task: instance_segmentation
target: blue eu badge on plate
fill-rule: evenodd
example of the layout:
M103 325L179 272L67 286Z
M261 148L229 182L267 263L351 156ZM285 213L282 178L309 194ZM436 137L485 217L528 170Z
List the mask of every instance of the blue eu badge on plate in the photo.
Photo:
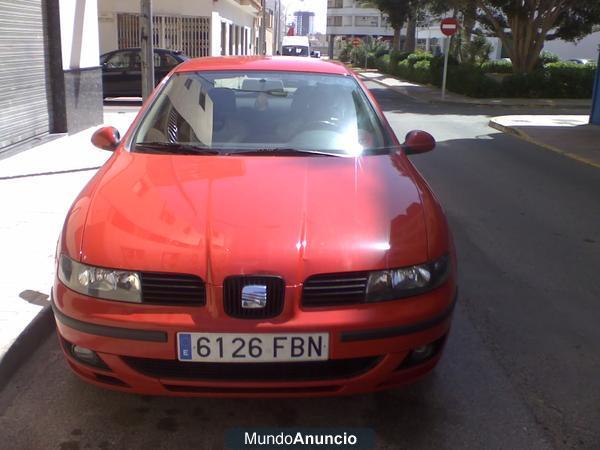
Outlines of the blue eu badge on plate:
M192 354L191 335L189 334L179 334L179 360L192 360Z

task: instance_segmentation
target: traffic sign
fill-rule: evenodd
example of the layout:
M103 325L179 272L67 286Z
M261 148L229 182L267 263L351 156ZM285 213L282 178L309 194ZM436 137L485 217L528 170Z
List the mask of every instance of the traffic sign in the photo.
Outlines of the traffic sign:
M362 41L360 38L354 38L352 41L352 45L355 47L359 47L361 45Z
M447 36L451 36L455 34L458 30L459 24L458 20L454 18L444 18L441 22L440 26L441 30L442 33Z

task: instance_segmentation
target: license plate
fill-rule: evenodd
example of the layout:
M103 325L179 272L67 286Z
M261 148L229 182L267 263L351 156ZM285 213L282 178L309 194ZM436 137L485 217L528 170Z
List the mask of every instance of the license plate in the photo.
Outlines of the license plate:
M204 333L195 333L179 332L178 337L178 360L183 361L228 362L239 363L327 360L329 355L329 333L269 334Z

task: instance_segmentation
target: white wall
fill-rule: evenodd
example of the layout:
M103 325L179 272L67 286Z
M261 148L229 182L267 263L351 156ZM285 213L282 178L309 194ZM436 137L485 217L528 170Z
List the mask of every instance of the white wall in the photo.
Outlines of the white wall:
M219 22L223 21L244 27L253 28L253 21L256 11L247 6L242 6L234 0L152 0L153 15L211 17L211 54L219 56L221 46L220 41L221 31ZM117 48L117 13L140 13L140 0L98 0L100 32L100 50L102 54ZM252 41L252 48L252 54L254 46Z
M92 67L97 67L99 64L98 9L97 0L59 0L62 60L63 70Z
M598 48L600 44L600 31L587 36L577 43L573 43L560 40L547 41L544 46L544 51L548 51L557 54L562 60L566 60L574 58L580 58L591 59L595 61L598 59Z

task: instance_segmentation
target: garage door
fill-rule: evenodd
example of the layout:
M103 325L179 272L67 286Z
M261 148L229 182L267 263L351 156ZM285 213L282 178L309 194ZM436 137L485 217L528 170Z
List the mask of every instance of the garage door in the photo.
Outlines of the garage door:
M49 104L50 98L47 83L42 0L0 0L0 152L7 147L30 138L47 133L49 129Z

